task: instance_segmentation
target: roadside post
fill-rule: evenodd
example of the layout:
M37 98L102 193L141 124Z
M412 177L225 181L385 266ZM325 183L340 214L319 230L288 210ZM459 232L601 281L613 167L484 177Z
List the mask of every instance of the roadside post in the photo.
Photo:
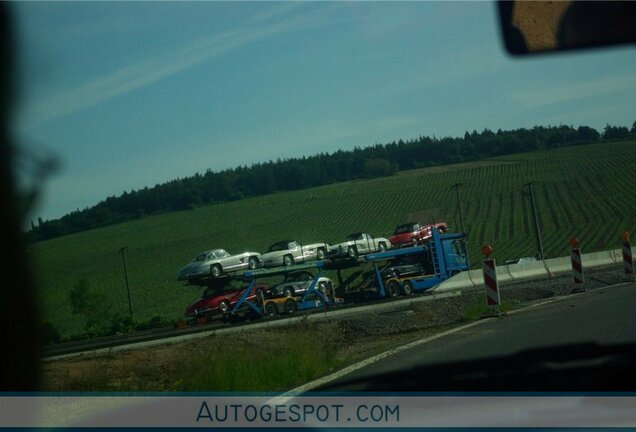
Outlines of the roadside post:
M623 257L624 267L624 272L628 277L633 278L634 276L634 266L632 250L630 240L630 235L628 231L624 231L621 235L621 241Z
M481 250L485 258L482 263L483 276L484 280L486 297L486 302L489 309L487 314L482 315L482 317L491 316L499 316L502 314L500 310L500 295L498 285L495 259L490 258L493 251L493 248L489 245L484 245Z
M126 286L129 309L129 310L131 322L133 322L134 321L133 316L133 310L130 291L126 261L126 254L127 246L125 246L119 249L119 253L122 255L124 272Z
M571 249L571 264L572 268L573 280L575 286L573 291L577 292L585 290L584 285L585 281L582 264L581 253L579 246L579 242L577 238L573 237L569 242Z

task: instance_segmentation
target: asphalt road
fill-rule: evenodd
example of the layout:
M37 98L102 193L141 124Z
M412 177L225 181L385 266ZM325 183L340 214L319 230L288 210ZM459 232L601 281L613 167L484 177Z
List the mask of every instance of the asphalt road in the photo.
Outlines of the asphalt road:
M347 382L354 380L374 381L372 377L384 374L406 373L417 368L474 360L498 358L515 354L524 350L594 342L603 345L636 344L636 282L625 285L596 289L553 302L513 313L501 318L493 318L483 323L431 341L407 350L402 351L359 369L330 383L325 387L340 390L357 390L355 386L348 386Z

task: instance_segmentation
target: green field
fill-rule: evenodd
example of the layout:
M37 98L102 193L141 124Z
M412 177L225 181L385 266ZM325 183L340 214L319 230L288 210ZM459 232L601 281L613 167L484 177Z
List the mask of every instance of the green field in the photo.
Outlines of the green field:
M480 262L479 248L485 243L492 244L498 261L535 254L535 244L528 198L522 195L522 184L533 181L546 258L568 254L568 240L576 234L585 252L618 247L618 236L624 229L636 231L636 202L633 196L633 180L636 175L636 141L597 144L507 156L476 162L404 172L391 177L357 181L209 206L190 211L148 217L135 221L71 235L32 245L30 249L38 278L42 315L64 336L82 332L84 317L72 314L68 294L73 285L83 278L101 298L96 315L106 317L117 314L127 316L128 310L122 263L118 248L128 246L127 264L136 320L147 320L156 315L179 319L186 304L198 297L199 289L182 285L175 280L177 271L201 250L219 247L234 253L248 250L262 252L274 241L289 238L304 242L341 242L349 232L360 231L389 236L397 224L412 220L423 222L447 221L453 231L458 230L455 195L451 185L461 182L463 214L468 234L469 257L472 263Z

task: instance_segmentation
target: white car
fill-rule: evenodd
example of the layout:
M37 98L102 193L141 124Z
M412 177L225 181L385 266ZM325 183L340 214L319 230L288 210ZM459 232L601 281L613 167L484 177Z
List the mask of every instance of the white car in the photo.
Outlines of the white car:
M521 264L525 264L537 262L537 259L534 257L522 257L524 258L520 258L506 261L505 264L508 265Z
M330 246L328 254L330 258L346 257L353 258L357 258L358 256L376 252L381 252L387 250L391 244L387 238L381 237L374 237L369 234L359 232L348 235L344 242Z
M325 243L317 243L306 245L302 245L295 241L291 240L284 240L275 243L270 246L267 252L260 256L261 261L265 267L284 266L315 260L320 260L325 259L329 245Z
M261 264L260 258L260 254L256 252L246 252L236 255L232 255L222 249L215 249L202 252L196 256L184 267L178 273L177 280L185 280L189 282L208 277L219 277L229 272L234 272L242 270L250 270L258 268Z

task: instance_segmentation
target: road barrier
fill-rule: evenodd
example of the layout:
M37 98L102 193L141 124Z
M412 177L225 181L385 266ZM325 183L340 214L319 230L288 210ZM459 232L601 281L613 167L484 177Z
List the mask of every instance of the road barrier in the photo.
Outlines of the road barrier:
M461 272L445 281L433 290L440 291L451 291L467 287L474 287L478 286L476 282L477 278L481 278L482 274L481 270L472 270L468 271ZM443 287L443 289L439 288Z
M629 234L627 231L624 231L621 237L622 242L622 253L624 265L624 270L625 274L630 275L634 275L634 263Z
M533 279L548 278L555 275L565 274L572 271L570 256L566 256L529 263L506 265L497 267L498 283ZM481 269L460 273L443 282L432 290L439 292L451 291L464 288L476 288L484 286ZM587 269L612 265L619 265L623 259L621 249L616 249L590 253L581 254L581 261L584 262Z
M534 278L541 276L550 276L550 273L554 273L547 265L547 260L543 261L540 261L509 265L509 271L512 281ZM569 270L569 261L567 258L554 263L556 268L563 269L562 271Z
M485 288L487 304L489 306L500 306L500 296L498 288L497 272L496 268L496 264L494 259L484 259L482 268L483 272L483 277Z
M630 242L624 242L623 247L623 252L624 270L625 274L632 275L634 274L634 267L633 256L631 250L631 246Z
M552 276L565 273L571 272L571 256L567 256L563 257L560 257L549 259L543 261L543 266L545 270L543 273L547 276ZM513 269L513 273L518 276L520 272Z
M572 268L573 280L575 285L581 285L585 282L582 264L581 253L579 246L579 242L577 238L572 238L570 242L571 250L571 264Z
M485 287L486 300L487 306L493 310L498 310L500 303L500 296L498 288L498 284L496 264L495 260L489 257L493 251L492 247L489 245L482 246L482 252L485 257L482 263L483 279Z
M617 257L615 253L619 250L611 250L609 251L596 252L590 253L582 254L582 260L584 260L586 268L590 268L595 267L604 266L617 263Z
M585 281L584 277L582 264L581 253L579 248L572 248L571 251L571 259L573 279L575 285L579 285L584 283Z

